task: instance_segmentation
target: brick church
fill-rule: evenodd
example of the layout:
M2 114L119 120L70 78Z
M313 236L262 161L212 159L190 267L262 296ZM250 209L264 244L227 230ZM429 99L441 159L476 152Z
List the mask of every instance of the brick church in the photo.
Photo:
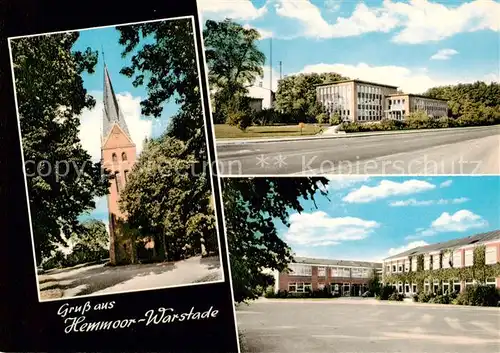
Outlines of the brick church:
M102 126L101 145L101 160L102 166L110 172L110 182L109 193L107 196L107 202L109 215L110 253L110 261L111 265L137 263L137 258L135 242L128 237L124 236L123 229L119 223L126 220L126 216L120 210L118 203L120 199L120 192L124 189L136 160L136 146L132 139L123 114L118 103L111 81L106 64L104 67L104 83L103 100L104 106ZM151 247L150 241L145 247Z

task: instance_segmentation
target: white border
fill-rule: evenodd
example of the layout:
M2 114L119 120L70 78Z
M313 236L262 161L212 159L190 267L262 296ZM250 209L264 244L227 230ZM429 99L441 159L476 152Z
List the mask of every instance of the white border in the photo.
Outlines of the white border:
M124 26L147 23L185 19L191 19L192 29L195 48L200 89L200 97L204 116L205 138L208 152L209 141L207 131L207 118L206 120L203 98L203 92L201 85L200 59L198 53L196 38L194 16L184 16L160 19L120 24L111 25L64 31L60 31L29 35L12 37L8 38L9 55L11 63L11 71L13 80L14 96L17 117L19 138L21 150L22 169L23 171L28 212L32 242L32 248L38 300L40 303L58 301L64 301L83 298L140 292L172 288L212 284L225 282L221 250L221 244L219 226L216 209L217 207L215 203L213 177L212 169L210 169L210 181L212 193L212 198L215 205L214 211L216 219L216 226L218 239L220 270L222 279L215 281L183 284L124 291L119 291L110 293L92 294L41 300L40 295L40 288L35 248L31 211L29 203L29 193L28 188L23 145L16 88L11 41L16 39L40 36L64 33L78 32L98 29L111 28L119 26ZM232 284L230 280L231 295L233 295ZM208 154L209 163L211 163L210 154ZM236 325L236 314L234 320ZM214 137L214 146L215 144L215 135Z
M227 260L229 276L229 280L232 304L235 329L236 339L238 349L237 353L241 353L241 342L240 344L238 325L234 297L234 292L232 280L232 275L229 252L229 247L227 237L227 229L225 219L224 204L222 194L221 177L219 173L219 168L216 139L215 134L215 126L213 118L210 96L208 98L209 113L212 129L212 139L214 142L214 154L216 161L215 166L217 174L216 176L220 194L221 214L223 219L223 223L222 221L225 236L225 240ZM205 72L205 82L207 89L210 95L210 88L208 77L208 68L206 62L205 49L202 26L202 14L197 5L198 17L200 24L200 37L202 45L202 55ZM205 123L205 134L208 135L206 125ZM201 88L201 76L200 79L200 91L204 92ZM210 161L210 153L207 154ZM194 45L197 45L196 40Z

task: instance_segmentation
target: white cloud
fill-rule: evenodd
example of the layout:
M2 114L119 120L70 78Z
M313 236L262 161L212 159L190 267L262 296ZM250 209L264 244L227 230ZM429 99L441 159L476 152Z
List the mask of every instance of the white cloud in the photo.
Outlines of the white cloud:
M441 183L440 186L441 188L448 187L452 185L453 181L454 180L450 179L448 180L447 180Z
M329 23L324 19L320 9L308 0L279 0L275 6L278 16L297 20L302 26L301 30L297 32L297 36L304 36L316 38L330 38L356 36L364 33L375 32L387 33L394 30L398 31L393 37L393 42L414 44L432 41L438 41L462 32L472 32L482 30L499 31L500 4L492 0L478 0L465 3L457 7L432 2L425 0L413 0L408 3L385 0L381 6L369 7L363 3L357 4L350 17L338 17L334 23Z
M430 57L431 60L447 60L451 58L453 56L459 53L457 51L453 49L442 49Z
M449 214L448 212L444 212L435 220L431 224L429 228L423 229L418 229L416 234L406 237L409 239L432 236L438 233L447 232L465 232L472 229L482 228L488 225L488 222L480 216L468 210L463 209L458 211L453 214Z
M415 199L401 200L390 202L389 205L393 207L419 206L439 205L460 204L469 201L469 199L464 197L459 198L450 199L428 200L417 200Z
M494 31L498 31L500 26L500 4L492 0L478 0L465 3L457 7L436 3L430 2L426 0L414 0L408 4L389 1L384 2L384 7L392 14L401 18L402 30L392 39L398 43L405 43L414 44L432 41L438 41L452 36L458 33L467 32L471 32L488 29Z
M340 190L349 188L361 183L365 182L369 180L368 176L361 175L357 176L341 175L336 176L325 176L330 181L327 185L327 190Z
M279 16L287 18L295 19L301 23L302 27L300 36L319 38L330 38L355 36L369 32L387 32L394 28L398 24L398 20L390 17L387 11L376 9L370 9L364 3L357 4L350 18L338 17L336 23L332 24L328 23L323 17L319 8L308 0L278 0L276 7L276 12Z
M260 8L255 7L250 0L198 0L197 4L199 11L204 18L216 20L220 19L229 18L236 20L253 20L263 16L267 13L267 4L266 4Z
M419 247L428 245L428 243L422 240L418 241L414 241L407 244L403 246L396 248L390 248L387 255L391 256L396 255L409 250Z
M319 246L336 245L343 241L348 241L361 240L367 238L379 224L374 221L365 220L354 217L343 217L333 218L321 211L310 213L296 213L291 215L289 220L290 226L284 236L285 240L290 244L295 245Z
M400 183L389 180L383 180L376 186L371 187L365 185L351 192L344 197L343 201L350 203L366 203L393 196L406 195L418 193L434 189L436 186L425 181L413 179L415 180L408 180Z
M425 68L409 68L395 65L379 66L372 66L366 63L359 63L355 65L338 63L329 64L327 63L317 63L319 64L306 65L299 73L317 73L334 72L354 79L358 79L387 84L397 86L405 92L410 93L422 93L432 87L448 85L452 85L460 83L472 83L478 80L489 82L498 82L500 79L499 73L491 73L482 77L472 76L467 78L463 75L452 78L448 77L431 77Z
M96 106L91 110L85 110L80 117L80 122L79 135L83 148L87 150L95 163L101 159L101 137L102 129L103 109L102 92L89 92L96 100ZM130 133L133 140L137 147L137 154L141 153L143 146L143 142L146 137L150 137L152 132L152 122L147 120L141 119L140 97L133 97L130 93L127 92L116 95L123 113Z
M246 29L251 29L251 28L259 32L260 36L260 40L266 39L271 37L273 36L273 32L272 31L254 27L249 24L242 25L244 26L242 27Z

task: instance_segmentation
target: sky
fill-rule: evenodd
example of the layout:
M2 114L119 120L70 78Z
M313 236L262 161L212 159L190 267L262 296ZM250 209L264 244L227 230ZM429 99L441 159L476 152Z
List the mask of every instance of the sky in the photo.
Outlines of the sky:
M495 176L383 177L346 176L333 176L327 186L328 198L317 193L316 198L317 209L311 200L301 200L304 210L301 214L294 211L290 213L290 228L285 227L279 220L275 221L280 237L290 246L297 256L301 256L343 260L380 261L384 258L415 247L500 229L500 178Z
M472 1L450 0L431 1L423 0L400 1L394 0L235 0L231 1L197 0L203 22L208 19L219 20L230 18L243 25L257 29L261 32L260 48L268 58L262 87L270 88L269 61L272 40L272 88L276 89L280 73L279 61L282 61L282 75L316 72L336 72L348 77L394 85L398 86L408 93L421 93L433 86L479 81L499 81L499 53L500 3L492 0L480 0Z

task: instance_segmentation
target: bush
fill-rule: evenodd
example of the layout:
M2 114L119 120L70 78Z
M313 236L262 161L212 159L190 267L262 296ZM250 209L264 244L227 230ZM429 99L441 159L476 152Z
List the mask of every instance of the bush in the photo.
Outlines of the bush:
M428 293L422 292L418 294L418 302L424 303L428 303L431 299L435 297L434 293Z
M492 286L482 285L472 285L474 286L467 287L466 290L460 293L456 299L457 305L487 306L498 306L500 301L500 290Z
M450 302L450 297L447 295L436 295L435 297L431 298L430 297L429 303L440 304L449 304Z
M396 288L392 286L388 285L384 285L380 290L380 294L377 297L377 299L382 300L389 300L392 294L396 293Z
M249 113L238 111L234 111L236 112L232 112L228 113L227 122L229 125L236 126L241 130L245 131L244 130L251 125L251 117Z
M417 293L413 295L412 298L414 302L419 302L419 297L418 293Z
M404 299L404 295L399 293L393 293L389 296L388 300L391 301L403 301Z

